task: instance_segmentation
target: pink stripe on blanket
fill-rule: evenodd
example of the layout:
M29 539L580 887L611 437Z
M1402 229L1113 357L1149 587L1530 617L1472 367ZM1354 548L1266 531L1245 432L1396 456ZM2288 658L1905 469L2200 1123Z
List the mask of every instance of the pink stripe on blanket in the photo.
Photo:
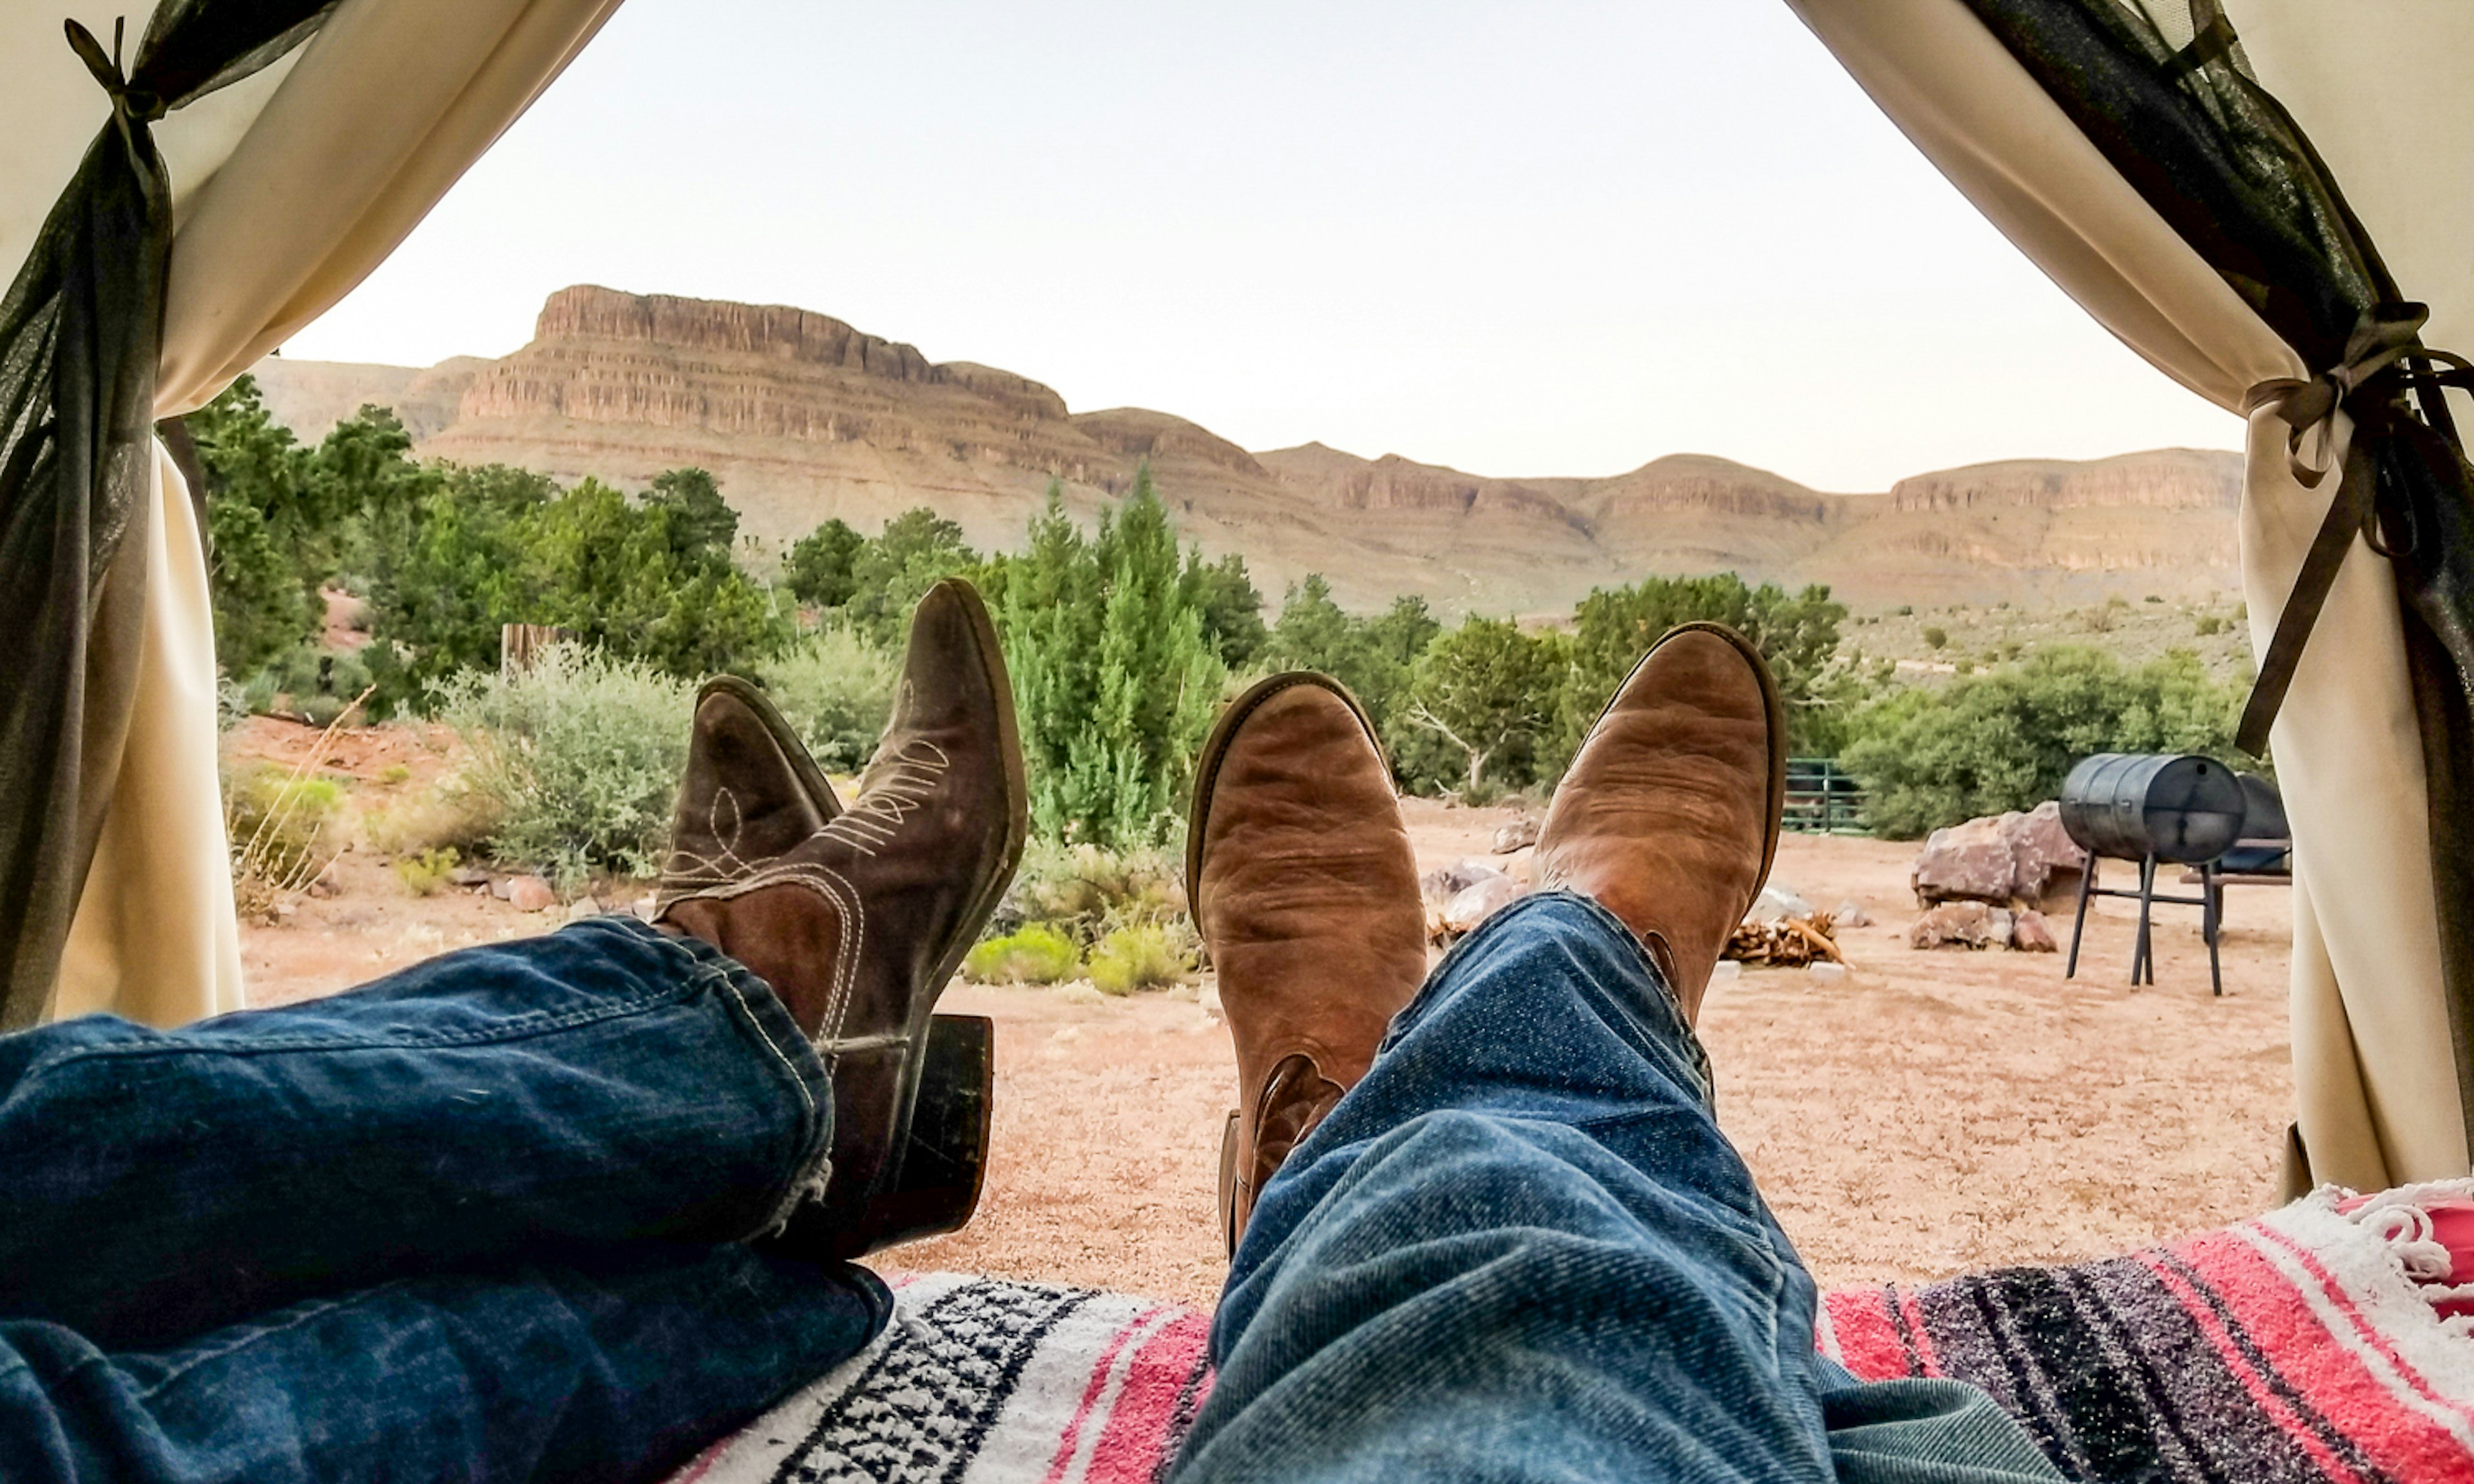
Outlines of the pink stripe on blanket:
M1884 1286L1831 1291L1823 1297L1830 1322L1838 1346L1840 1362L1861 1379L1904 1378L1916 1374L1906 1342L1903 1338L1890 1306L1897 1301L1893 1290Z
M1082 1478L1086 1484L1150 1484L1165 1452L1179 1439L1209 1388L1210 1377L1204 1367L1210 1324L1206 1315L1187 1311L1158 1329L1134 1356Z
M1162 1309L1147 1308L1112 1335L1094 1366L1079 1404L1061 1433L1058 1448L1046 1476L1045 1484L1059 1484L1071 1475L1084 1427L1103 1424L1124 1379L1117 1374L1117 1358L1128 1343L1156 1321Z

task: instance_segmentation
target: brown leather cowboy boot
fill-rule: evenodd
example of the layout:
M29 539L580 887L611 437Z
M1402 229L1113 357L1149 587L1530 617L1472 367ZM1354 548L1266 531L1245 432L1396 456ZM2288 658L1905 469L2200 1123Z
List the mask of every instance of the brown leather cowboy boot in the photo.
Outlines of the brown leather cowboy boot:
M656 922L716 945L768 983L814 1041L833 1078L836 1110L830 1173L821 1200L801 1208L785 1236L794 1245L847 1257L920 1232L903 1170L913 1142L913 1113L933 1060L944 1084L958 1076L951 1052L931 1058L933 1004L1010 879L1026 836L1027 793L1010 693L997 635L974 588L950 578L923 597L914 617L894 715L849 809L832 814L817 798L822 778L762 696L728 684L706 688ZM939 1107L933 1142L951 1155L974 1119L984 1148L984 1027L953 1032L981 1047L978 1096L958 1109ZM976 1197L977 1168L934 1174L939 1186Z
M1239 1100L1224 1140L1220 1208L1231 1254L1264 1185L1292 1150L1367 1071L1394 1015L1414 997L1426 972L1423 914L1414 859L1384 756L1362 707L1338 682L1319 675L1292 672L1258 682L1229 706L1201 751L1190 821L1186 865L1189 902L1217 970L1221 1000L1235 1041Z
M1586 892L1629 925L1657 962L1688 1024L1694 1021L1718 954L1759 893L1777 849L1784 791L1785 718L1776 683L1754 645L1728 627L1693 622L1669 631L1640 660L1605 708L1552 797L1534 861L1539 886Z

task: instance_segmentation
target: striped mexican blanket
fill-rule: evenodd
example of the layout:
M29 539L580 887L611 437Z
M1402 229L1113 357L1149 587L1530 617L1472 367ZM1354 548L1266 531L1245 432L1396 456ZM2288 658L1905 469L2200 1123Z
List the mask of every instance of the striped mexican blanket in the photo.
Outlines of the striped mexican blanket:
M2123 1257L2064 1267L1999 1270L1931 1284L1844 1289L1828 1294L1818 1343L1864 1377L1937 1374L1976 1382L2021 1418L2064 1473L2074 1480L2379 1484L2474 1479L2474 1317L2446 1316L2474 1292L2436 1240L2421 1203L2474 1197L2474 1181L2392 1192L2347 1215L2326 1192L2253 1221ZM937 1274L898 1283L899 1316L870 1348L692 1463L671 1484L825 1484L829 1481L1023 1481L1027 1484L1148 1484L1160 1476L1210 1386L1204 1312L1099 1292Z

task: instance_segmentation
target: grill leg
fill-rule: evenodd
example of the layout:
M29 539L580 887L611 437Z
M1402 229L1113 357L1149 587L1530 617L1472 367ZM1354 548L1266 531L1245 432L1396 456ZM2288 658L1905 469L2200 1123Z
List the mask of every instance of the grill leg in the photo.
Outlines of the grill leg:
M2213 997L2222 997L2219 942L2221 924L2220 912L2220 891L2214 863L2203 863L2201 868L2202 881L2203 932L2210 953Z
M2078 893L2072 945L2066 969L2066 979L2074 977L2089 903L2097 874L2097 857L2092 853L2087 856L2082 874L2082 880Z
M2152 854L2142 859L2140 874L2139 918L2136 935L2131 979L2134 988L2141 984L2144 972L2146 984L2155 984L2150 928L2150 919L2156 863Z

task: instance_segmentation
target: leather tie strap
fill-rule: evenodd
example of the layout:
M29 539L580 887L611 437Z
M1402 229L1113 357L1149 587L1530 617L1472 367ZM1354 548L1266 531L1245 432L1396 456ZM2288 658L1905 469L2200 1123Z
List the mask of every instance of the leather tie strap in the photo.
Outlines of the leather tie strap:
M111 98L116 111L143 124L160 120L168 110L164 100L151 89L133 87L121 69L119 58L122 26L116 22L113 51L108 56L95 36L73 17L62 22L69 44L100 84Z
M2306 643L2357 534L2384 555L2377 525L2373 455L2385 414L2348 404L2368 381L2396 367L2398 384L2474 388L2474 367L2459 356L2422 347L2418 335L2430 313L2420 303L2381 303L2364 311L2339 366L2314 379L2276 378L2252 387L2244 401L2245 416L2269 407L2289 425L2289 468L2298 485L2317 489L2329 470L2306 462L2302 446L2314 434L2323 459L2340 409L2355 414L2357 426L2330 506L2297 573L2238 726L2237 745L2253 755L2265 754L2270 727L2288 690ZM2413 363L2432 363L2446 370L2424 370Z

